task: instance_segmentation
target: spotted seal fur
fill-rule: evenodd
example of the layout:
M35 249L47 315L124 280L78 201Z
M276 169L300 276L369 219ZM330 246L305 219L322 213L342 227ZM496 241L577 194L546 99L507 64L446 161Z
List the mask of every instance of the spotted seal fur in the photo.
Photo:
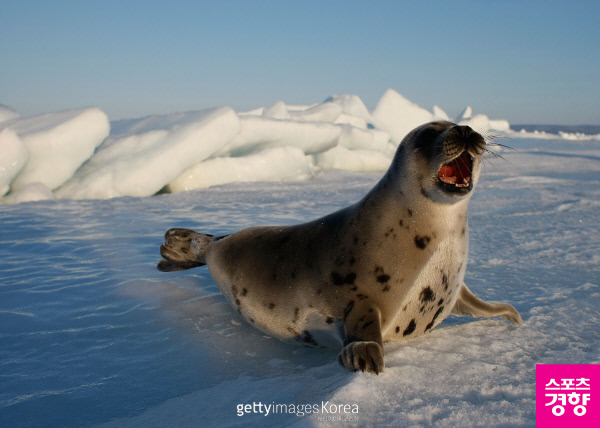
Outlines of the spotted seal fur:
M468 243L467 206L480 174L482 156L486 148L485 139L471 128L443 121L430 123L414 129L402 141L387 173L365 197L355 204L319 219L299 225L248 228L227 236L217 237L185 229L170 229L166 234L158 269L164 271L187 269L206 264L214 280L231 303L248 322L271 336L316 347L330 344L331 337L337 340L342 349L337 360L348 369L379 373L384 369L383 343L415 337L431 330L450 314L483 317L499 316L519 324L522 320L515 308L505 303L487 303L476 297L463 282L467 263Z

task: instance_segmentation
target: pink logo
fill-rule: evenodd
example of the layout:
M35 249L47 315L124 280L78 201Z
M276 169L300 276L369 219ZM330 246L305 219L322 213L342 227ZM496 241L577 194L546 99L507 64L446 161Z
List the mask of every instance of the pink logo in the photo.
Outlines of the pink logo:
M600 415L600 392L594 393L594 391L600 391L600 365L541 365L536 365L536 427L541 428L567 427L576 428L599 427Z

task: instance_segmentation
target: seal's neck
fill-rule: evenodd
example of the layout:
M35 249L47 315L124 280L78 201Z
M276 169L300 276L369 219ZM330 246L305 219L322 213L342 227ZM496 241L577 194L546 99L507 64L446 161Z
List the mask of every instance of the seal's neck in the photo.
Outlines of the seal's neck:
M432 227L441 232L456 229L457 220L466 222L468 206L470 195L451 203L441 203L432 200L422 193L417 185L414 189L399 185L397 181L392 179L386 174L361 202L366 206L376 207L383 212L397 212L399 219L403 219L410 224Z

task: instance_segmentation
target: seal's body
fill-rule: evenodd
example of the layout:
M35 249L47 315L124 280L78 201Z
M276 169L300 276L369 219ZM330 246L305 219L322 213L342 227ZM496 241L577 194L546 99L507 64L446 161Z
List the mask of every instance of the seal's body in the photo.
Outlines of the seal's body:
M521 324L519 313L509 304L483 302L473 295L463 282L467 261L468 245L467 204L478 177L486 141L468 126L458 126L448 122L434 122L415 129L403 140L386 175L359 203L314 221L294 226L249 228L224 237L215 237L184 229L172 229L167 232L161 252L164 258L157 267L164 271L178 270L207 264L212 277L228 299L247 320L265 333L281 339L291 339L310 346L329 346L333 339L344 345L338 361L348 369L379 372L384 368L382 343L417 336L435 327L448 315L499 316Z

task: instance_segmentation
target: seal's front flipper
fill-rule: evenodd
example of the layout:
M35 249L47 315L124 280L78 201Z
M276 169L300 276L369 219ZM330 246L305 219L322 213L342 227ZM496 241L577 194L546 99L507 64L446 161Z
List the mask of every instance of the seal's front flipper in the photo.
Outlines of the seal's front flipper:
M351 300L345 310L344 317L344 325L346 333L345 345L338 357L338 360L341 365L352 371L359 370L378 374L384 370L384 354L382 340L380 312L377 307L365 307L355 308L355 302Z
M205 256L215 238L211 235L202 234L188 229L169 229L165 235L165 242L160 248L160 253L164 258L157 264L157 269L161 271L174 271L188 269L206 264Z
M489 303L482 300L475 296L468 288L465 284L463 284L459 293L458 298L452 311L452 314L461 316L463 315L467 315L475 317L491 317L498 316L518 324L522 324L522 320L517 310L512 306L505 303L491 302Z

